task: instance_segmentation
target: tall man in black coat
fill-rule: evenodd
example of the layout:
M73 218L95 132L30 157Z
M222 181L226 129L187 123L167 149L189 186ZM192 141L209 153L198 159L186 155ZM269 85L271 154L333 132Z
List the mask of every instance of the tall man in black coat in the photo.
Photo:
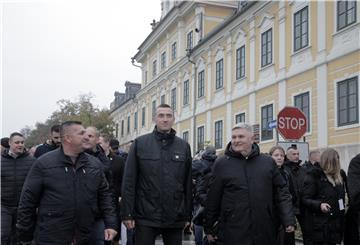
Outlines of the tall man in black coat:
M17 208L19 201L22 188L26 177L35 159L26 152L24 146L24 138L22 134L15 132L10 135L9 142L9 149L4 151L1 157L1 244L15 244L15 229Z
M161 234L165 245L182 245L182 232L186 222L190 221L191 216L192 194L192 183L191 170L192 159L189 144L175 135L176 131L171 128L174 122L173 110L166 103L158 106L156 110L155 121L156 125L153 132L136 138L130 149L128 157L125 166L125 170L122 188L122 204L121 208L123 222L129 230L136 226L135 239L135 245L145 245L154 244L156 236Z
M62 123L60 131L62 142L61 147L42 156L36 160L26 179L20 199L16 226L21 242L30 242L35 237L36 244L71 244L84 245L89 243L90 237L96 214L100 212L104 218L105 226L104 235L106 240L111 241L116 234L117 224L115 209L105 176L98 159L84 152L85 146L88 140L81 122L72 121Z
M285 181L281 175L273 159L269 156L260 153L259 147L254 141L254 136L251 125L240 123L235 126L232 130L232 138L225 151L225 155L217 158L213 173L213 182L211 183L206 203L206 210L205 233L208 234L208 241L218 240L225 245L274 245L276 241L277 227L275 223L276 214L279 216L287 232L294 232L294 217L292 209L292 200ZM274 205L277 206L278 213L274 213Z
M347 214L347 219L346 230L344 238L344 244L347 245L354 244L360 245L360 154L358 154L353 158L351 159L348 170L348 175L347 182L348 180L349 208Z

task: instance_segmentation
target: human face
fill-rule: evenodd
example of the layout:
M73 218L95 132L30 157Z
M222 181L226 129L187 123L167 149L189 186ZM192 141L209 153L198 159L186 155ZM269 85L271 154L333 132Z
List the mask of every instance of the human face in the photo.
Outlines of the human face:
M240 153L245 156L247 156L251 153L252 147L254 140L253 134L247 130L242 128L240 128L232 130L232 133L231 146L234 151Z
M273 152L272 157L275 161L277 165L278 167L279 165L279 167L283 165L284 161L284 153L279 149L277 149Z
M64 136L66 142L69 146L71 149L72 153L78 154L84 151L85 147L86 144L88 139L85 136L85 132L86 132L83 126L81 125L75 124L68 127L70 128L67 131Z
M109 142L106 142L103 137L99 137L99 143L101 147L102 147L105 152L107 152L111 149L110 148Z
M61 142L60 133L58 132L53 131L50 136L52 143L57 146L60 146Z
M155 121L157 128L158 131L161 132L165 133L170 131L173 125L175 118L174 120L173 112L171 108L165 108L159 107L161 108L157 108L156 112Z
M17 155L18 155L24 152L24 138L20 136L14 136L9 140L10 150L12 152Z
M96 146L99 142L99 138L97 137L95 129L90 127L86 129L85 135L86 141L85 145L85 149L89 149L96 150Z
M292 162L296 162L296 164L299 160L299 150L290 148L287 152L287 156L288 160Z
M319 164L320 160L320 155L321 157L320 152L316 152L312 154L311 154L310 158L310 162L313 164L316 162L318 162Z

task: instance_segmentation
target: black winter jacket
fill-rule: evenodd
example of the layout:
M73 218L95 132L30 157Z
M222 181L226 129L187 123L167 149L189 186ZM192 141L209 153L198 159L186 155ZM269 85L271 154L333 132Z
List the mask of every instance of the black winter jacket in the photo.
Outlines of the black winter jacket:
M300 166L301 161L297 162L286 161L283 166L284 166L284 168L291 176L292 185L293 185L296 197L296 202L294 206L294 215L298 215L303 213L303 210L301 206L301 198L304 181L305 176L307 171L304 167Z
M16 159L9 155L6 150L1 157L1 205L9 207L17 207L19 202L20 198L21 191L27 175L35 159L25 152L17 157Z
M349 165L348 172L348 184L350 207L355 211L360 212L360 154L358 154L351 160Z
M225 151L225 155L216 159L213 173L214 177L207 197L206 210L205 233L213 233L214 226L217 226L219 240L225 245L237 245L244 244L265 245L274 245L277 231L275 224L274 203L277 203L280 217L284 226L294 225L294 217L292 209L291 197L284 179L281 175L273 159L269 156L260 153L257 145L253 143L252 151L248 157L244 157L239 153L233 152L229 143ZM215 225L217 221L219 225Z
M305 227L309 240L319 242L340 243L342 239L344 227L344 217L345 211L344 209L340 210L339 201L341 198L344 206L345 206L345 185L341 184L334 187L328 180L321 168L314 168L309 172L307 173L304 184L302 200L303 204L305 207ZM320 208L321 203L328 203L331 207L331 211L328 213L323 213Z
M48 152L52 151L58 148L59 146L53 144L49 144L46 142L36 147L36 149L34 153L34 157L37 158L38 158L44 154Z
M191 217L192 195L191 162L192 159L189 144L180 138L175 136L175 131L172 129L170 134L162 134L155 128L153 132L137 138L131 146L125 166L122 189L121 211L122 215L122 220L134 219L137 224L154 227L167 228L176 228L183 227L186 221L190 221Z
M209 187L210 180L212 176L212 171L214 163L217 157L215 153L215 155L210 153L204 152L200 160L194 160L192 166L192 176L194 180L195 178L195 186L194 201L202 206L206 206L205 205L207 194Z
M21 241L31 241L33 237L33 232L35 229L35 242L38 244L71 244L75 239L77 244L87 244L93 225L96 213L100 212L103 216L106 228L118 229L117 224L115 209L112 202L108 185L98 159L85 153L80 153L74 165L70 158L64 154L63 149L59 148L42 156L37 159L29 173L22 192L18 210L17 223L17 230Z

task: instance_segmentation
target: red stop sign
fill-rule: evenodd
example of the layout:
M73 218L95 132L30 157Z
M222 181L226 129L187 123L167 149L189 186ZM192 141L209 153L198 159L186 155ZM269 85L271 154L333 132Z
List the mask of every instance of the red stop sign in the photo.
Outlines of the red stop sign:
M303 112L299 109L295 107L286 106L278 113L277 120L277 127L278 131L285 139L290 140L297 140L301 138L305 133L307 128L307 121L306 117Z

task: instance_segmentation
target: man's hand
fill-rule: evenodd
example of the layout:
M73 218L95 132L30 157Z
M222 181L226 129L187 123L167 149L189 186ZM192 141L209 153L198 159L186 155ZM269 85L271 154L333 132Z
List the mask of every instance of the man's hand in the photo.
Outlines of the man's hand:
M288 234L289 233L296 231L295 230L294 226L290 225L291 226L287 226L285 230Z
M130 230L135 228L135 220L124 220L123 223L126 227L126 228Z
M104 232L105 239L106 241L110 241L113 240L114 236L115 237L117 233L118 232L113 229L105 229Z
M330 212L331 208L331 206L327 203L321 203L320 208L323 213L326 213Z
M217 236L214 236L210 234L207 235L207 240L211 242L214 242L218 239Z

